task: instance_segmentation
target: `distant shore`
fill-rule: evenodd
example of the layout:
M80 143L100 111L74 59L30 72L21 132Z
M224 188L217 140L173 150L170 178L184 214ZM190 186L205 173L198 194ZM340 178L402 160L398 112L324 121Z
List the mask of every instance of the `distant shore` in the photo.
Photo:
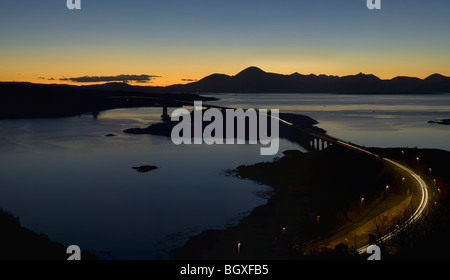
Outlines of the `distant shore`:
M120 108L149 107L161 107L165 106L174 107L179 107L183 106L183 102L204 101L213 101L218 99L213 97L204 97L194 93L154 92L151 88L139 87L135 87L120 83L81 87L64 85L54 85L23 83L8 83L0 82L0 120L5 119L42 118L49 118L68 117L86 114L91 114L95 117L102 111Z
M450 119L441 119L437 120L430 121L427 123L433 123L445 125L450 125Z

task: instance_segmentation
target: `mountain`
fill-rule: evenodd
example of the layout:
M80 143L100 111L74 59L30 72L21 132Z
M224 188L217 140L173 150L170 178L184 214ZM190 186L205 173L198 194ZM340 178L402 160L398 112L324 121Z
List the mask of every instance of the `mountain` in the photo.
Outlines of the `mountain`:
M234 76L222 74L212 74L196 82L190 83L183 85L175 85L166 87L166 91L175 92L223 93L443 93L450 92L450 77L443 76L439 74L434 74L424 79L409 77L398 77L388 80L384 80L374 75L361 73L342 77L330 75L317 75L313 74L305 75L295 73L288 75L265 72L259 68L253 66L243 70Z

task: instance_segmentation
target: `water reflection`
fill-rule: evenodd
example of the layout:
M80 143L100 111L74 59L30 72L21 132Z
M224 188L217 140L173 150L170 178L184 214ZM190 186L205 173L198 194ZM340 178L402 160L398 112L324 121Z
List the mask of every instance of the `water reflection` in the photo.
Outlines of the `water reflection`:
M189 235L204 229L223 227L267 200L252 194L263 187L252 182L224 176L223 170L274 158L261 158L258 145L202 145L176 146L166 137L143 135L124 135L122 130L133 127L144 127L160 118L162 108L132 108L101 112L97 119L87 116L72 118L0 121L0 206L18 216L24 226L46 234L52 239L68 244L75 244L93 251L111 251L114 256L121 259L168 257L167 247L182 244ZM450 126L428 124L429 119L450 118L450 95L412 96L302 95L288 94L238 95L217 95L222 99L214 104L234 107L275 109L308 115L320 122L318 126L327 130L330 135L362 145L383 147L402 146L445 149L450 151ZM135 171L132 166L157 165L158 169L142 174ZM280 151L301 148L286 141L280 141ZM110 133L117 137L104 137Z
M241 106L245 108L253 106L260 108L278 108L282 111L305 114L319 121L319 126L327 130L329 134L341 139L366 146L389 147L411 147L444 149L450 151L450 142L445 140L450 138L450 126L434 124L428 124L429 120L450 118L450 94L414 95L363 95L329 94L258 94L258 98L253 98L253 94L236 95L230 94L213 95L221 99L215 103L225 106Z
M249 181L225 176L224 171L242 164L249 164L274 158L260 157L259 145L204 145L174 146L168 137L141 135L127 135L122 133L123 129L135 126L144 127L161 116L156 108L117 110L101 113L96 121L88 116L72 118L0 121L0 206L20 217L21 223L37 232L43 232L52 239L67 244L74 244L95 252L110 251L114 257L121 259L153 259L157 257L168 258L169 248L182 244L192 234L209 228L222 228L267 200L253 194L265 188ZM157 165L158 169L145 173L138 173L132 167L142 165ZM299 149L297 145L282 140L279 156L285 149ZM104 137L111 132L117 137Z

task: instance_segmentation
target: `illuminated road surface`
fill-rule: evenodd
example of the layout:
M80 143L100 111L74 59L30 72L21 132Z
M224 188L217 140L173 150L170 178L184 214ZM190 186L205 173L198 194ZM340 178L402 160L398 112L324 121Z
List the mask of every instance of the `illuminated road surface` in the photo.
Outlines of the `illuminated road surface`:
M407 173L412 181L414 186L418 191L421 196L419 204L412 215L400 226L396 228L396 229L377 240L377 244L378 242L382 243L394 237L409 226L418 220L423 214L428 204L430 198L428 186L426 184L420 176L410 169L392 160L385 158L384 160L397 167ZM361 254L365 253L370 244L368 244L358 249L358 252Z
M428 204L430 199L428 186L426 184L419 175L407 167L401 164L387 158L383 158L384 161L392 165L396 168L402 170L409 178L412 185L420 195L420 202L412 215L401 225L391 232L378 239L376 243L382 243L394 237L409 226L418 220L423 214ZM353 150L370 155L380 159L382 158L378 155L356 146L325 134L314 132L316 131L305 130L300 128L302 131L307 133L314 137L321 138L321 139ZM296 125L281 118L272 116L270 116L292 127L296 127ZM356 250L361 254L365 253L367 249L372 244L368 244Z
M429 191L428 187L421 177L413 171L407 167L399 163L394 161L387 158L383 158L384 161L390 164L395 168L402 170L410 180L411 183L416 190L419 195L420 193L420 202L412 215L401 225L391 232L378 239L377 243L385 242L390 239L394 237L419 219L423 214L430 200ZM355 150L362 153L368 154L377 158L382 159L379 155L373 153L356 146L330 136L314 132L307 132L311 135L347 148ZM357 250L359 254L366 253L367 248L373 244L368 244ZM283 121L289 125L294 125L285 121Z

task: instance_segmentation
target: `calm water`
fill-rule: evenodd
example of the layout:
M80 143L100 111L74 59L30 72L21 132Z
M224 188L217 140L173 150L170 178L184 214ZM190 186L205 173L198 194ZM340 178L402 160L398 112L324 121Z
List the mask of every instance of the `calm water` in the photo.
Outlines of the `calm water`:
M18 216L24 226L47 235L53 240L67 244L74 244L96 253L103 251L111 252L115 259L153 259L157 257L168 258L168 250L185 242L188 236L209 228L223 228L236 222L258 205L264 204L266 200L254 194L269 189L253 182L225 176L225 170L234 168L242 164L250 164L280 156L282 150L302 148L296 145L283 141L280 146L280 154L269 157L260 157L260 145L201 145L175 146L168 137L122 134L123 129L134 127L145 127L160 116L162 110L153 108L114 110L105 112L96 120L89 116L57 119L12 120L0 121L0 207ZM142 165L155 165L160 168L145 174L137 172L131 168ZM109 133L115 133L118 137L104 137Z
M59 242L78 245L93 252L108 251L116 259L152 259L156 257L169 258L168 250L185 242L188 236L209 228L222 228L235 223L257 205L263 204L267 201L254 193L268 189L252 182L225 176L224 171L239 165L271 160L275 157L260 157L258 145L203 145L175 146L167 137L122 134L123 128L144 127L160 118L161 110L156 108L139 108L134 109L121 109L104 112L96 120L89 116L55 119L13 120L0 121L0 207L19 216L22 224ZM319 126L327 130L330 135L362 145L384 147L401 146L450 149L450 126L428 124L427 121L438 118L450 118L450 95L412 96L395 95L391 96L265 94L261 95L242 95L224 94L216 104L247 108L264 108L306 114L319 121ZM132 166L157 165L159 169L146 173L137 173ZM280 153L287 149L302 149L288 141L281 141ZM104 137L111 132L117 137Z
M307 115L319 121L318 126L326 130L331 135L340 139L367 146L386 147L405 147L436 148L450 151L450 125L429 124L428 121L436 119L450 119L450 94L422 95L366 95L322 94L260 94L256 95L246 94L223 94L214 96L222 99L215 103L225 106L230 106L246 108L255 108L280 109L280 111L298 113Z

